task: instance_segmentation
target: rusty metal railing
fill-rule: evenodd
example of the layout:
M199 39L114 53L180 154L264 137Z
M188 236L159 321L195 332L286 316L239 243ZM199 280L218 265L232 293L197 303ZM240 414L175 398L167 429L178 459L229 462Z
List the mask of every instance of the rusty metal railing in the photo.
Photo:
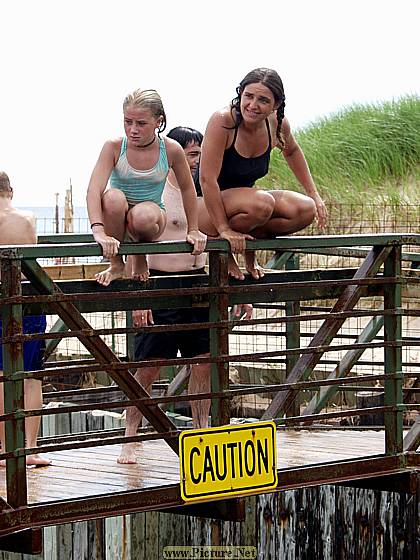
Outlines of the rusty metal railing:
M6 448L0 456L6 460L7 502L12 509L28 505L25 458L29 454L163 438L174 451L178 450L179 429L161 409L158 404L212 398L212 426L230 423L230 399L247 395L265 394L272 397L262 416L284 426L308 425L312 422L383 412L385 420L385 451L388 456L403 453L403 413L417 407L404 402L404 375L402 348L407 345L420 346L420 340L404 339L401 324L403 316L420 316L419 310L405 310L402 300L402 288L407 285L419 285L419 277L404 274L402 267L404 245L420 246L420 236L399 234L346 236L290 237L248 242L248 248L287 252L292 256L299 252L363 248L363 262L359 268L298 270L289 255L285 271L268 272L262 280L229 281L227 270L227 243L222 240L209 241L207 248L209 255L209 276L152 278L142 286L132 280L117 280L105 289L93 281L52 281L37 262L36 258L100 256L100 250L91 237L69 234L50 238L52 242L34 246L0 247L2 297L0 303L3 331L3 377L5 410L0 419L6 425ZM143 430L136 436L126 438L119 433L71 434L43 440L37 448L25 448L25 417L60 414L60 409L24 410L24 380L105 370L124 394L124 399L72 405L65 412L137 406L151 424L152 431ZM166 360L122 361L103 341L102 336L108 334L132 334L141 330L133 327L94 329L86 319L84 313L122 310L209 306L209 322L190 325L144 327L150 332L210 328L210 357ZM285 305L285 315L248 321L249 326L285 325L285 348L232 355L229 346L229 332L241 322L229 319L228 306L239 303L256 303L262 305L278 305L278 301ZM144 366L188 365L207 362L211 364L212 392L194 395L151 397L129 372L133 369ZM62 339L76 336L91 354L93 362L73 365L69 362L44 370L24 372L22 343L34 339ZM311 375L325 353L337 350L349 350L347 374L366 348L384 348L383 374L339 376L336 370L326 379L311 379ZM383 384L385 403L379 407L322 412L323 406L337 388L356 386L372 380ZM229 363L264 362L285 360L286 376L284 382L231 388L229 381ZM367 316L380 322L369 335L347 344L334 344L335 337L347 318ZM70 331L27 335L22 330L23 316L42 313L58 315ZM120 254L190 252L188 243L122 244ZM318 401L309 405L302 415L294 405L297 395L310 389L319 391ZM322 323L307 346L301 346L300 325L315 318ZM328 311L303 314L301 302L331 300L335 302ZM357 310L356 305L361 299L371 296L382 298L383 309ZM418 444L418 423L408 439L411 452ZM372 333L383 326L383 339L377 341ZM29 281L21 282L22 272Z

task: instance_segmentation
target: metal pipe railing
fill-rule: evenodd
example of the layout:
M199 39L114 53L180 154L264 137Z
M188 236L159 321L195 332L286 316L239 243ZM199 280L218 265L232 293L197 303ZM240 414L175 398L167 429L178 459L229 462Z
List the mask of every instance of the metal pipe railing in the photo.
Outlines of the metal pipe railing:
M25 379L41 379L46 371L23 372L23 342L35 339L63 339L76 336L88 347L97 363L48 369L48 376L104 370L114 377L129 399L104 403L90 403L68 407L71 412L101 408L116 408L132 404L158 420L156 433L147 433L127 439L114 434L106 444L162 438L172 442L179 432L159 411L157 404L212 398L213 425L230 423L229 399L236 397L262 393L275 395L268 411L278 424L292 425L322 420L381 412L385 413L385 450L389 455L403 451L403 413L414 408L403 403L403 372L402 347L420 345L419 339L402 337L402 316L417 314L402 308L401 286L408 283L417 284L419 279L403 277L401 262L408 255L401 252L404 245L420 245L420 235L400 234L344 236L294 237L248 242L248 249L269 249L291 251L293 255L286 260L287 274L294 274L295 281L284 281L287 276L279 274L269 281L229 284L227 272L227 242L219 240L209 242L209 283L199 287L135 290L127 280L128 291L106 290L107 297L128 308L177 306L186 297L196 304L209 306L209 322L193 325L179 325L173 328L188 330L210 328L210 358L202 358L121 362L112 351L105 351L100 339L102 335L132 334L140 330L134 327L94 329L82 319L77 307L85 302L103 305L103 292L95 285L89 284L90 292L64 293L59 289L60 283L46 282L34 258L100 255L100 248L83 237L69 234L71 243L0 248L2 295L0 302L3 326L3 337L5 413L0 418L6 424L6 450L0 457L6 458L7 502L13 507L27 505L25 456L32 453L103 444L103 438L95 438L45 445L25 450L25 418L62 413L56 409L24 410L23 383ZM235 355L229 353L229 330L240 323L228 320L228 305L244 298L248 301L281 301L286 293L286 317L250 320L247 326L286 324L286 349ZM213 391L196 395L155 397L139 395L128 370L143 366L175 365L207 362L211 364ZM366 380L384 381L385 403L382 407L345 410L301 416L293 403L298 392L329 387L343 391L343 387ZM298 252L334 249L356 245L375 247L354 277L323 279L318 270L313 280L298 271ZM325 352L346 350L362 352L367 348L384 348L384 374L308 381L308 377ZM286 383L229 390L229 362L261 361L281 357L286 359ZM384 324L384 341L332 345L340 327L348 317L382 317ZM61 310L67 320L71 317L70 332L46 333L42 335L23 335L22 318L32 304L44 306L55 313ZM188 243L123 244L120 249L121 254L190 252ZM317 299L328 294L341 294L331 312L301 315L300 301L305 298ZM384 310L354 310L355 304L369 293L370 288L383 295ZM308 347L300 348L301 323L310 320L325 321ZM42 286L41 294L22 293L21 277L22 267L38 291ZM172 330L167 327L146 327L149 331Z

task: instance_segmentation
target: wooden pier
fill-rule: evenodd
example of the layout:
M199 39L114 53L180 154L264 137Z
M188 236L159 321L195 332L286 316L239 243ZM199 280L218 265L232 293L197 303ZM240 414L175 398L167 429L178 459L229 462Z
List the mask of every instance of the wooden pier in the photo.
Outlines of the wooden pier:
M115 281L105 289L91 280L52 280L35 259L40 258L100 256L99 248L88 236L54 236L53 243L0 249L1 259L5 413L0 419L6 422L6 469L0 473L2 508L0 515L0 548L28 552L39 550L39 528L51 525L142 511L156 510L241 520L244 513L237 498L185 505L180 494L178 443L180 430L157 405L182 400L212 398L212 426L221 426L230 424L230 399L247 395L270 394L271 401L262 418L277 423L278 491L335 483L350 483L410 492L418 485L420 422L416 421L412 427L403 427L404 414L418 412L418 403L404 399L407 379L418 381L419 374L403 366L402 348L419 346L419 338L402 336L402 318L419 314L418 310L405 309L401 291L408 286L418 286L419 278L404 272L403 259L420 260L418 253L403 251L420 245L420 236L402 234L279 238L274 240L249 242L249 248L276 251L277 263L287 264L285 270L269 272L261 281L230 282L227 276L226 241L209 241L209 276L161 277L149 280L141 289L133 280ZM139 442L137 465L121 465L116 462L124 436L112 430L41 438L37 449L25 449L24 418L30 415L48 416L58 413L52 409L23 411L23 380L29 378L43 379L46 371L22 372L21 342L35 336L22 334L22 315L41 313L58 315L65 328L57 328L44 336L51 341L71 336L80 340L92 357L90 362L76 365L70 363L48 368L48 376L85 372L106 371L124 396L124 401L111 399L106 404L95 402L94 395L86 404L70 404L68 412L137 406L153 427L129 440ZM121 328L94 329L85 318L85 313L184 306L210 306L210 321L200 326L210 327L211 347L212 393L187 397L174 394L152 399L128 371L146 365L175 366L198 362L198 358L136 362L120 359L101 339L105 334L121 334ZM286 346L278 350L233 355L229 351L229 331L240 323L228 318L228 306L238 303L272 305L285 304L284 316L249 321L249 325L283 324ZM285 381L277 384L230 387L228 363L269 363L285 360ZM382 386L385 396L384 405L369 409L345 408L333 412L326 404L338 392L373 381ZM300 252L332 251L340 247L362 260L360 267L300 270L290 264ZM347 318L364 316L381 319L382 323L345 344L334 342ZM352 369L366 348L384 348L383 373L373 375L352 375ZM121 254L190 251L186 243L122 244ZM336 421L380 412L384 414L383 429L340 429ZM338 349L347 350L346 357L322 380L311 376L324 354ZM33 452L48 453L54 464L41 468L25 468L25 456ZM307 346L300 346L300 326L310 319L323 322ZM328 311L301 312L301 302L332 301ZM303 412L295 406L296 397L306 391L318 392ZM382 298L381 309L361 309L356 306L366 297ZM129 322L123 330L128 339L137 331ZM375 338L380 328L384 333L381 341ZM193 332L194 325L177 326ZM22 271L29 281L20 283ZM146 327L154 331L166 327ZM409 387L415 394L416 382Z
M117 462L121 446L115 445L52 452L47 455L52 461L52 466L47 468L27 468L28 504L34 513L32 518L35 523L38 506L58 501L66 511L68 503L78 500L81 514L83 510L83 499L95 497L99 499L107 494L137 493L138 509L142 509L144 493L146 505L152 492L159 497L163 490L175 497L177 507L184 505L179 496L179 457L160 440L144 442L138 445L136 465L122 465ZM416 468L416 458L392 460L384 456L385 442L383 430L295 430L278 430L277 437L277 461L279 477L278 490L289 490L296 487L343 482L351 478L364 479L380 475L404 472ZM5 470L0 472L0 495L6 496L6 485ZM61 517L49 522L58 523ZM351 463L351 476L347 466Z

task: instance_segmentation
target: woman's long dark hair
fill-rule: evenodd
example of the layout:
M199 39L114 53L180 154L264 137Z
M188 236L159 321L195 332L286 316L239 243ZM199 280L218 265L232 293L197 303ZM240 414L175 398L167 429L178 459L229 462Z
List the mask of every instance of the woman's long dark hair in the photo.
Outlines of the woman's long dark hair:
M268 68L257 68L247 74L236 89L237 97L234 98L231 103L233 115L235 120L235 129L239 126L243 119L243 118L240 108L241 97L246 86L255 83L261 83L270 89L274 97L275 103L279 105L276 113L278 122L276 133L276 135L282 149L284 148L284 140L281 133L281 127L284 116L285 102L285 95L282 80L276 71Z

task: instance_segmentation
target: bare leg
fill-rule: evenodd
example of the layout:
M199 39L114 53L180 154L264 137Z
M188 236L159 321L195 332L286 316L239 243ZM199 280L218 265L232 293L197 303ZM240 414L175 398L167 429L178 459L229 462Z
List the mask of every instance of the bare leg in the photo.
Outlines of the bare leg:
M312 223L316 216L316 207L314 201L310 198L299 193L288 191L270 191L275 200L275 206L271 218L263 225L253 230L251 234L258 238L269 238L278 235L286 235L294 233L303 229Z
M228 258L228 275L239 280L243 280L245 278L243 273L240 268L235 257L232 253L229 253Z
M251 188L236 188L228 190L222 192L222 197L230 227L234 230L240 232L253 234L253 230L262 226L268 222L272 216L275 205L275 200L271 193ZM199 207L199 229L209 235L217 236L217 232L212 223L204 202L200 202ZM254 251L246 251L245 258L246 269L254 279L259 279L264 275L263 271L256 262ZM244 276L239 267L233 255L229 258L228 269L229 276L242 280Z
M204 393L209 392L211 387L211 381L210 364L196 364L192 366L192 370L189 381L188 390L188 394ZM204 400L197 400L191 401L193 428L197 429L200 428L208 428L208 419L210 411L211 399L206 399Z
M139 368L135 374L135 378L143 387L150 395L153 382L157 379L160 369L159 367L146 367L144 368ZM137 430L142 419L142 415L137 407L128 407L126 413L126 423L125 436L133 436L137 434ZM121 464L136 464L136 456L135 451L137 446L136 442L122 444L122 450L117 462Z
M255 251L245 251L245 265L247 272L249 272L254 279L257 280L263 277L265 273L262 267L258 263L256 259Z
M161 235L166 225L166 213L159 206L152 202L144 202L138 204L128 211L127 218L127 225L130 236L134 241L154 241ZM140 254L138 255L133 255L133 259L132 274L133 278L142 281L146 281L149 277L149 273L146 254Z
M24 393L25 409L37 409L42 407L42 385L41 381L35 380L24 380ZM40 416L27 418L25 421L26 445L28 448L36 447L40 423ZM50 465L51 461L45 458L41 458L38 454L26 456L26 464L43 466ZM5 440L5 426L4 422L0 422L0 439L2 452L6 451ZM0 392L0 414L4 414L4 394L3 383ZM0 467L6 467L6 460L0 460ZM2 377L3 373L0 369L0 374Z
M274 200L270 193L263 191L255 191L254 203L254 208L250 211L246 213L239 213L233 216L229 222L233 230L254 234L252 233L255 228L267 223L270 219L272 215L274 207ZM257 262L254 251L245 251L245 266L248 273L256 280L260 279L264 276L264 272ZM252 227L253 223L256 226Z
M143 282L148 280L149 276L149 272L147 259L146 255L143 254L139 255L133 255L133 271L132 275L133 279L138 280Z
M245 199L241 201L241 205L244 205L244 208L238 207L236 198L225 196L223 199L229 220L229 225L236 231L244 233L249 233L254 229L267 223L272 216L275 205L275 201L272 195L266 191L261 191L253 189L233 189L241 191L240 196Z
M314 201L310 198L302 194L289 191L270 191L275 200L275 206L271 217L265 224L254 229L250 233L256 238L268 238L280 235L286 235L294 233L308 226L314 219L316 215L316 207ZM246 268L255 280L265 275L263 271L256 261L254 252L247 251L245 254Z
M102 198L102 204L104 227L106 234L113 237L123 242L126 226L126 217L128 210L128 204L123 192L115 188L111 188L105 192ZM97 274L96 279L98 283L104 286L109 285L111 281L123 277L124 271L124 262L121 256L110 257L110 266L104 271Z
M206 208L203 199L199 199L199 227L200 231L204 232L210 238L220 238L217 231L214 227L209 216ZM240 269L235 257L232 253L229 253L228 258L228 275L239 280L244 280L244 275Z
M204 202L204 199L200 198L198 201L199 221L199 227L200 231L206 233L208 237L220 238L217 231L214 226L211 220ZM228 275L239 280L244 280L244 275L239 267L239 266L235 257L232 253L229 253L228 258Z
M29 379L24 381L25 409L42 409L42 382L34 379ZM36 447L41 419L40 415L35 417L30 417L25 420L26 446L29 448ZM51 465L51 460L44 458L37 454L26 456L26 464L29 465L42 466Z

